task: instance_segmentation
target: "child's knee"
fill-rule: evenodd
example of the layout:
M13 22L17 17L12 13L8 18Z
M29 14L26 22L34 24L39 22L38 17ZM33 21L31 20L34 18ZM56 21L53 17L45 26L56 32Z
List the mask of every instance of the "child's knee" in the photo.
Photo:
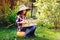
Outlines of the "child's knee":
M31 30L34 30L36 27L35 26L31 26Z

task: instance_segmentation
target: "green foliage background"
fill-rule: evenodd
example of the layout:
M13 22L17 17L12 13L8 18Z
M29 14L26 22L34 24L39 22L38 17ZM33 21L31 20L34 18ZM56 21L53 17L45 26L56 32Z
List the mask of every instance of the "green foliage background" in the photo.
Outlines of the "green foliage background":
M43 27L48 27L49 28L49 27L56 27L57 28L57 27L60 27L60 0L36 0L36 2L35 3L33 3L35 7L36 5L37 8L36 11L37 12L36 15L34 14L35 16L32 17L35 18L37 17L38 18L38 25L43 26ZM9 25L14 23L15 24L15 20L16 20L16 14L18 12L18 6L23 3L19 3L20 1L16 1L16 0L15 1L14 0L12 2L7 0L6 2L2 0L2 1L0 1L0 26L9 26ZM30 18L31 17L31 14L30 13L31 13L30 11L27 13L27 18ZM28 2L23 0L24 3L27 3ZM2 2L2 3L1 3Z
M60 13L60 2L59 4L60 1L58 0L35 0L37 1L33 4L36 6L37 6L37 11L36 15L38 19L40 22L41 25L42 23L44 27L45 26L50 27L48 26L52 27L55 27L56 28L60 27L60 15L59 17ZM59 1L59 2L58 3L58 1Z

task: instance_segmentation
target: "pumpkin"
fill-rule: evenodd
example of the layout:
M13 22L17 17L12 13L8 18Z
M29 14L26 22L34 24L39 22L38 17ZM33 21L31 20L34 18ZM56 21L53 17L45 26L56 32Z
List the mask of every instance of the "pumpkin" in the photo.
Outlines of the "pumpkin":
M22 32L17 32L17 36L20 37L24 37L25 33L26 32L20 31Z

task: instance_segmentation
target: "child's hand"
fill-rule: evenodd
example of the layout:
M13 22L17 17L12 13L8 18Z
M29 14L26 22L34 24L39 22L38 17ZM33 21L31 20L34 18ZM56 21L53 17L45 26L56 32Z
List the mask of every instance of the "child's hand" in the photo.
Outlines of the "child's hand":
M19 22L25 24L25 22L23 21Z
M24 23L25 24L29 22L26 20L24 20L19 23Z

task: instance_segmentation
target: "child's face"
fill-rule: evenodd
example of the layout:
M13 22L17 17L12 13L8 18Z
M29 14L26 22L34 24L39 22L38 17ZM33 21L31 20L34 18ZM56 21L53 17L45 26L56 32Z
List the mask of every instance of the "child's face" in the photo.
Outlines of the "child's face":
M23 14L26 14L27 11L25 10L23 10Z

